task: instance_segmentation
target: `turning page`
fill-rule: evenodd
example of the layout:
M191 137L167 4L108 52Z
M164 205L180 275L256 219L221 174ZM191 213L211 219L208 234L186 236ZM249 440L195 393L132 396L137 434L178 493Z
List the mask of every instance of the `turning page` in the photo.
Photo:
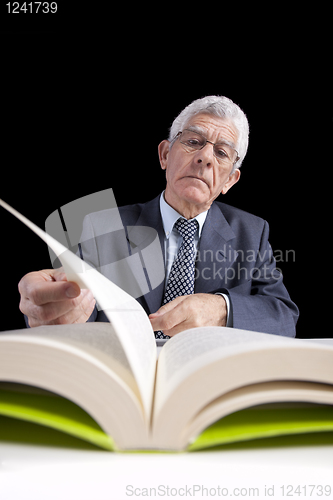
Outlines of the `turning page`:
M0 199L0 205L11 213L39 236L53 251L59 259L65 271L68 281L74 281L82 288L90 289L99 305L104 311L117 334L127 357L130 366L136 380L147 419L150 419L152 403L156 364L156 346L154 334L149 320L145 312L138 302L128 294L82 260L60 243L6 203Z

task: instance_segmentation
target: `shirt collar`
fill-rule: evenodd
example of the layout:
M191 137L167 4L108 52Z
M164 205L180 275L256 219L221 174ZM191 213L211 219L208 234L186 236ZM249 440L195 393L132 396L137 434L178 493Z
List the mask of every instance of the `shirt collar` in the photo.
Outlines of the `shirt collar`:
M182 216L175 210L171 206L167 204L164 198L164 191L160 198L160 208L162 219L164 229L166 238L168 239L172 231L174 225L177 220ZM208 210L201 213L193 219L196 219L199 225L199 237L200 239L203 226L207 216Z

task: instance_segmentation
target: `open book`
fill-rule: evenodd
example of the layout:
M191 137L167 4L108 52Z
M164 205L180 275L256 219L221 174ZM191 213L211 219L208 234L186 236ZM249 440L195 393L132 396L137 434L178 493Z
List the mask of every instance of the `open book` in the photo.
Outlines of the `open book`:
M110 322L40 327L27 330L0 332L0 414L53 427L111 450L193 450L218 444L280 434L333 431L333 344L328 338L321 341L304 341L249 331L216 327L195 328L181 333L166 342L157 359L156 344L150 321L138 302L0 199L0 204L28 226L48 244L59 258L69 280L91 290ZM290 407L269 404L293 402ZM42 390L23 389L22 383ZM294 403L311 403L305 407Z

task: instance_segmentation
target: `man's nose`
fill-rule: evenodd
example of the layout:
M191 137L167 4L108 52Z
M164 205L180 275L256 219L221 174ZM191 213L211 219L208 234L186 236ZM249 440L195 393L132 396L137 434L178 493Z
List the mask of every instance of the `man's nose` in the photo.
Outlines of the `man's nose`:
M195 162L199 164L203 164L208 167L212 165L214 160L213 145L212 145L207 142L205 146L200 150L197 151L195 159Z

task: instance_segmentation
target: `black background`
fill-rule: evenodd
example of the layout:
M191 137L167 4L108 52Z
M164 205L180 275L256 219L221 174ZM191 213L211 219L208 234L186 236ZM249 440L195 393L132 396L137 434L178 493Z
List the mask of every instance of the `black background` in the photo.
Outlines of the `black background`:
M330 301L330 191L332 111L326 76L319 51L307 51L312 44L312 35L289 25L271 30L271 24L250 25L248 31L230 37L221 32L213 42L214 23L187 26L169 15L162 27L158 15L148 21L143 10L144 25L132 11L130 16L112 12L66 11L63 3L57 2L61 7L57 17L8 16L2 6L1 119L1 167L0 196L42 228L48 215L60 206L83 196L112 187L118 205L149 201L163 190L165 183L164 173L159 166L157 146L168 134L172 121L182 109L194 99L213 94L228 96L244 110L250 123L250 147L241 170L241 181L222 200L266 219L270 225L270 241L274 250L295 250L295 259L279 263L288 291L300 310L297 337L332 337L329 319ZM0 212L1 300L0 330L23 328L25 323L18 309L19 298L17 283L26 272L51 267L46 245L19 221L1 208Z

